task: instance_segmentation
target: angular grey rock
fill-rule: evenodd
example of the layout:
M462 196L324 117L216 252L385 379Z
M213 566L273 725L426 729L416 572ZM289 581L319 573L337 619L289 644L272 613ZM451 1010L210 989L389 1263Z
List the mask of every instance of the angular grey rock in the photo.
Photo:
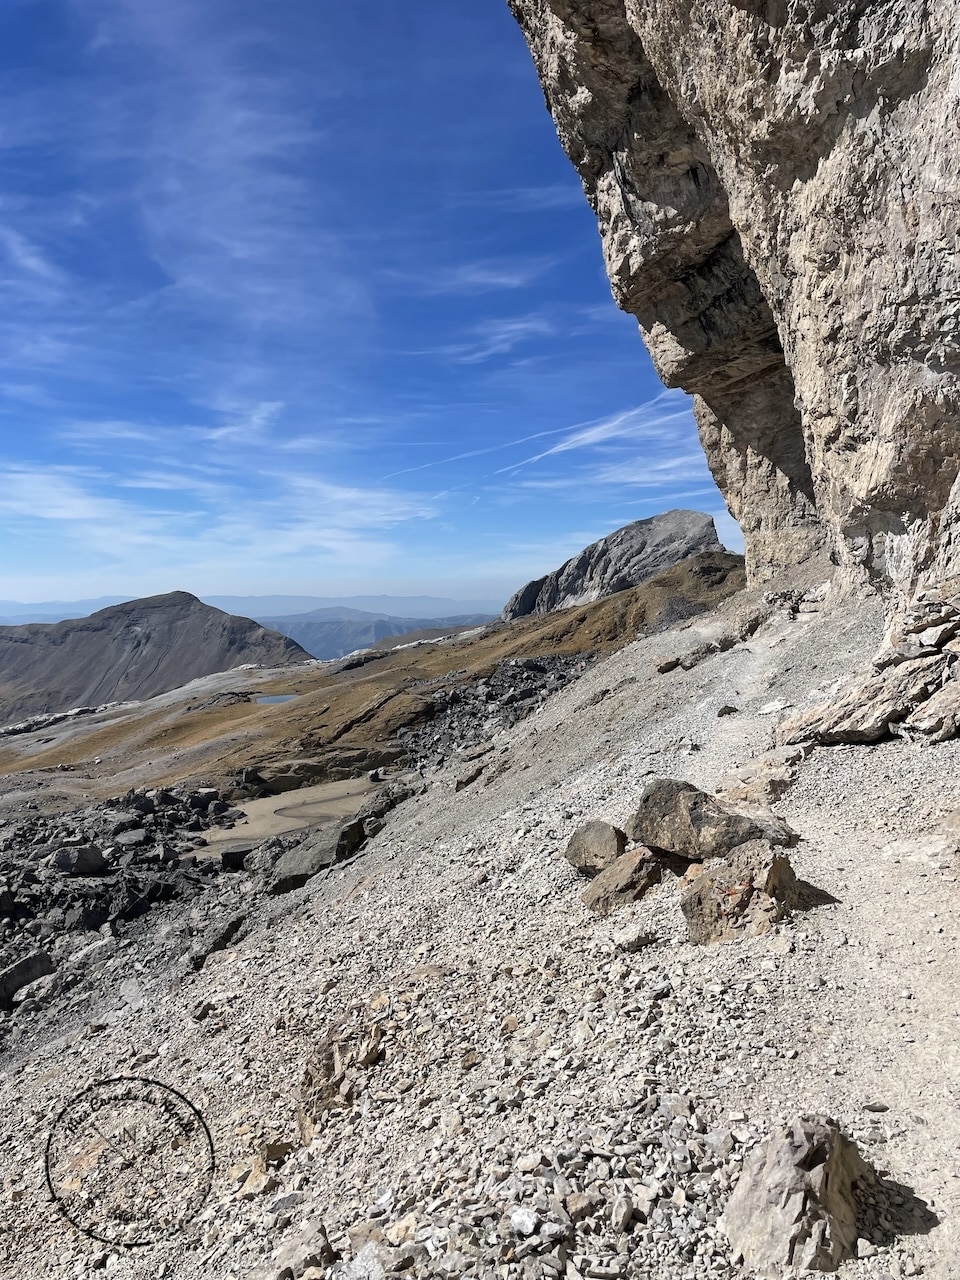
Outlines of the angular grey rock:
M99 846L92 844L68 847L61 848L56 855L55 862L57 869L71 876L97 876L109 873L111 868Z
M247 920L247 915L243 913L211 924L192 944L189 954L190 963L195 970L201 970L209 956L226 948L237 939Z
M751 840L765 840L778 845L794 845L798 837L782 820L771 814L751 816L734 812L721 806L714 797L685 781L666 778L655 778L646 784L636 812L627 825L627 834L633 841L678 855L690 861L700 861L724 855L737 846Z
M647 891L661 880L663 868L661 862L648 848L638 848L623 854L601 871L581 895L581 899L587 907L601 916L607 916L621 907L641 899Z
M17 961L12 965L0 972L0 1007L9 1008L16 992L29 983L54 972L55 966L50 955L44 951L37 951Z
M577 870L590 877L596 876L623 854L626 846L626 834L615 827L601 820L590 820L573 833L563 855Z
M114 843L119 847L125 849L137 848L147 843L148 837L147 831L143 828L138 827L121 832L114 836Z
M780 1275L782 1266L792 1266L800 1270L835 1271L843 1260L853 1257L858 1234L858 1200L877 1182L877 1176L833 1120L823 1116L796 1119L780 1131L768 1137L749 1154L723 1216L722 1226L734 1249L743 1255L746 1266L760 1273Z
M725 859L703 867L698 864L692 865L681 886L681 909L686 920L690 942L701 944L728 940L741 936L755 936L766 932L797 903L797 883L795 873L786 855L763 840L752 840L738 846Z
M364 843L366 836L363 820L359 817L343 823L337 838L337 860L352 856Z
M311 1269L323 1269L334 1263L337 1256L331 1245L324 1226L320 1219L314 1218L303 1222L283 1240L269 1261L261 1264L247 1274L246 1280L298 1280Z
M336 1264L328 1273L329 1280L385 1280L386 1274L383 1263L383 1254L387 1252L379 1247L373 1242L367 1242L353 1258Z
M282 854L268 873L265 887L268 894L279 895L301 887L314 876L333 865L337 861L339 833L335 834L321 832Z
M721 548L712 518L699 512L673 510L628 525L590 545L553 572L527 584L513 595L503 610L502 619L510 621L534 614L538 615L594 601L638 585L659 572L695 554Z

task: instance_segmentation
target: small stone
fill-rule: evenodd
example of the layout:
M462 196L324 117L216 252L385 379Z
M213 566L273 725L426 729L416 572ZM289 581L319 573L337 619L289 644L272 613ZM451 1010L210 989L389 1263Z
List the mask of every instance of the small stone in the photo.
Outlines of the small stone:
M572 1221L577 1222L591 1215L600 1202L598 1197L592 1194L579 1192L575 1192L567 1196L565 1203L566 1210Z
M521 1206L511 1210L508 1216L511 1229L517 1236L528 1237L535 1233L540 1223L539 1217L533 1210L525 1206Z
M634 1208L632 1200L624 1194L614 1200L610 1209L610 1223L612 1230L619 1234L627 1230L633 1218Z

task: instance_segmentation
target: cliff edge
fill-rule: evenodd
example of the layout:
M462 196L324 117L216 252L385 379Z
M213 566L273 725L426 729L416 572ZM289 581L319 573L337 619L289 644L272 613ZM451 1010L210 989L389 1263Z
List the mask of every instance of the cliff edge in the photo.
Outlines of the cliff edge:
M712 472L745 535L748 576L756 584L804 562L834 562L847 589L870 583L885 596L889 615L903 615L908 605L955 595L960 567L960 286L957 118L960 9L945 0L838 0L803 5L787 0L509 0L532 52L550 112L598 220L609 279L619 306L634 317L663 382L692 392L700 435Z

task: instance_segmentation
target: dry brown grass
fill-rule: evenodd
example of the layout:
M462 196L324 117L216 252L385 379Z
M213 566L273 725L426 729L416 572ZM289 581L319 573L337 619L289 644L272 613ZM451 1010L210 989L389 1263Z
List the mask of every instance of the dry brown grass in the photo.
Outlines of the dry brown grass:
M590 605L497 627L482 635L388 652L353 670L333 670L329 667L296 667L265 680L261 673L238 671L225 678L224 688L257 695L295 694L294 702L267 705L243 701L197 708L195 698L160 706L150 703L115 712L107 723L80 724L10 740L0 754L0 775L66 767L83 776L90 795L114 794L133 784L169 785L186 780L225 780L246 766L266 767L279 761L309 759L335 766L346 754L389 744L403 727L429 714L429 692L490 674L499 663L509 658L610 652L643 632L714 605L743 587L742 560L726 553L706 553L677 565L642 586ZM56 737L54 743L40 743L42 736Z

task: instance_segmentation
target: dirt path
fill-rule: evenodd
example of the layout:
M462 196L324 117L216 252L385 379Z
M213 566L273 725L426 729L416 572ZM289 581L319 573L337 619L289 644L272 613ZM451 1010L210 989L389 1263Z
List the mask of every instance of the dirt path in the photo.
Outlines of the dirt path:
M950 1274L960 1262L960 873L954 812L960 808L960 753L955 742L928 749L893 741L880 746L821 749L805 765L798 783L779 808L806 838L795 859L799 872L840 899L835 906L815 912L809 921L816 945L811 964L811 981L821 978L828 984L829 1026L820 1010L821 1034L801 1049L800 1065L806 1065L807 1086L835 1106L839 1097L877 1132L870 1156L930 1205L940 1224L929 1240ZM863 1112L868 1102L889 1108L879 1113Z

